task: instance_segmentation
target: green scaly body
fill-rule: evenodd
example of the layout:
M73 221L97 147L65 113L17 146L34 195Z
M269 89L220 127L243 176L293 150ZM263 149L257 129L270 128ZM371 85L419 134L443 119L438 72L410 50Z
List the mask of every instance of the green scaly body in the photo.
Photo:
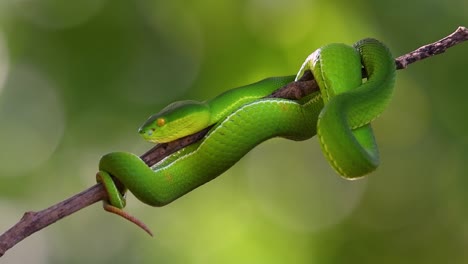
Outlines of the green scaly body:
M187 147L163 160L150 168L136 155L125 152L112 153L102 157L100 164L100 169L114 175L119 175L118 180L130 190L141 190L137 192L133 192L136 197L145 203L155 206L162 206L176 199L197 187L213 179L228 169L254 147L260 143L270 138L279 136L295 140L305 140L316 134L316 119L321 108L320 103L309 103L302 105L293 101L282 99L262 99L243 106L223 120L220 124L215 127L199 142ZM314 97L315 102L320 102L320 97L318 93ZM236 133L240 128L243 133Z
M320 88L320 92L314 93L298 101L273 98L263 98L284 85L292 81L293 77L270 78L254 84L231 90L207 102L183 101L170 105L157 114L148 119L138 131L145 139L154 142L167 142L196 132L209 126L214 125L203 139L169 156L150 168L136 155L124 152L114 152L103 156L100 162L97 180L103 183L108 193L109 199L108 210L118 211L125 206L124 192L128 189L139 199L145 203L155 206L165 205L218 176L231 167L249 151L262 142L273 137L283 137L294 140L305 140L317 134L325 156L338 173L347 178L355 178L371 172L378 166L379 160L378 152L370 122L382 112L390 100L394 83L395 67L391 54L384 45L373 39L363 39L352 47L342 44L330 44L319 49L307 58L297 76L310 69ZM362 84L362 64L369 78ZM116 187L120 184L124 186L123 190Z

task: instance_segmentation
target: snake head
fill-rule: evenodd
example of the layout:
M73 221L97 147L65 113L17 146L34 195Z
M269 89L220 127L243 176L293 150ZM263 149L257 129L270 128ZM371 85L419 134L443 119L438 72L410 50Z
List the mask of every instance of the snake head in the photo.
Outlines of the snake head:
M138 130L141 136L146 140L155 143L163 143L172 141L195 133L209 126L210 124L210 110L208 104L201 102L188 100L175 102L169 105L156 114L150 116L144 124Z

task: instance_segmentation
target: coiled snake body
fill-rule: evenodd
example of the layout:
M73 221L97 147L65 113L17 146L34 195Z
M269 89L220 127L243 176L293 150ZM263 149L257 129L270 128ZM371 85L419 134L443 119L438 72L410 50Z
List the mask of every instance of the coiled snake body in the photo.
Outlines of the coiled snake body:
M169 203L205 183L217 177L232 166L255 146L272 137L282 137L294 140L305 140L317 134L324 154L331 165L341 176L348 178L354 178L362 176L374 170L379 164L378 151L370 123L375 118L383 112L391 97L394 83L395 67L392 55L384 45L375 39L364 39L351 46L340 44L329 44L317 50L307 58L296 78L300 77L306 70L311 70L321 90L305 97L298 101L276 98L263 98L282 86L294 80L294 76L270 78L250 85L230 90L211 100L205 102L187 101L173 103L148 119L138 131L147 140L158 143L167 142L195 133L209 126L214 125L203 139L165 158L150 168L136 155L125 152L115 152L104 155L100 160L97 180L103 183L110 199L105 203L105 209L129 218L121 209L125 206L124 192L128 189L141 201L153 206L162 206ZM362 83L362 68L367 73L367 80Z

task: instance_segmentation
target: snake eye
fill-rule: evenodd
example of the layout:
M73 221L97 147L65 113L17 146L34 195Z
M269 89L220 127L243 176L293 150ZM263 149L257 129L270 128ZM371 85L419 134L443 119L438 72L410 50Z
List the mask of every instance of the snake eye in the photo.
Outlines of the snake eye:
M157 126L161 127L165 125L166 121L164 118L158 118L156 121Z

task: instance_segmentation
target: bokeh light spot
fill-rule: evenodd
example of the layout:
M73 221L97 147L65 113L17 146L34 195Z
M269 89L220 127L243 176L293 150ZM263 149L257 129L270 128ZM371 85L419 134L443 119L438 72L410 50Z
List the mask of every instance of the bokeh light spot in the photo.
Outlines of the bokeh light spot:
M43 76L29 68L17 66L12 68L7 80L4 91L0 97L0 145L3 149L0 153L0 176L12 176L26 172L40 165L50 157L56 148L62 136L64 128L63 105L54 88Z
M248 173L251 191L260 206L269 217L280 225L301 232L313 232L333 225L338 223L351 213L359 202L365 188L366 180L349 181L342 178L332 170L325 159L316 140L311 140L303 142L295 142L283 140L273 140L254 149L248 156Z

